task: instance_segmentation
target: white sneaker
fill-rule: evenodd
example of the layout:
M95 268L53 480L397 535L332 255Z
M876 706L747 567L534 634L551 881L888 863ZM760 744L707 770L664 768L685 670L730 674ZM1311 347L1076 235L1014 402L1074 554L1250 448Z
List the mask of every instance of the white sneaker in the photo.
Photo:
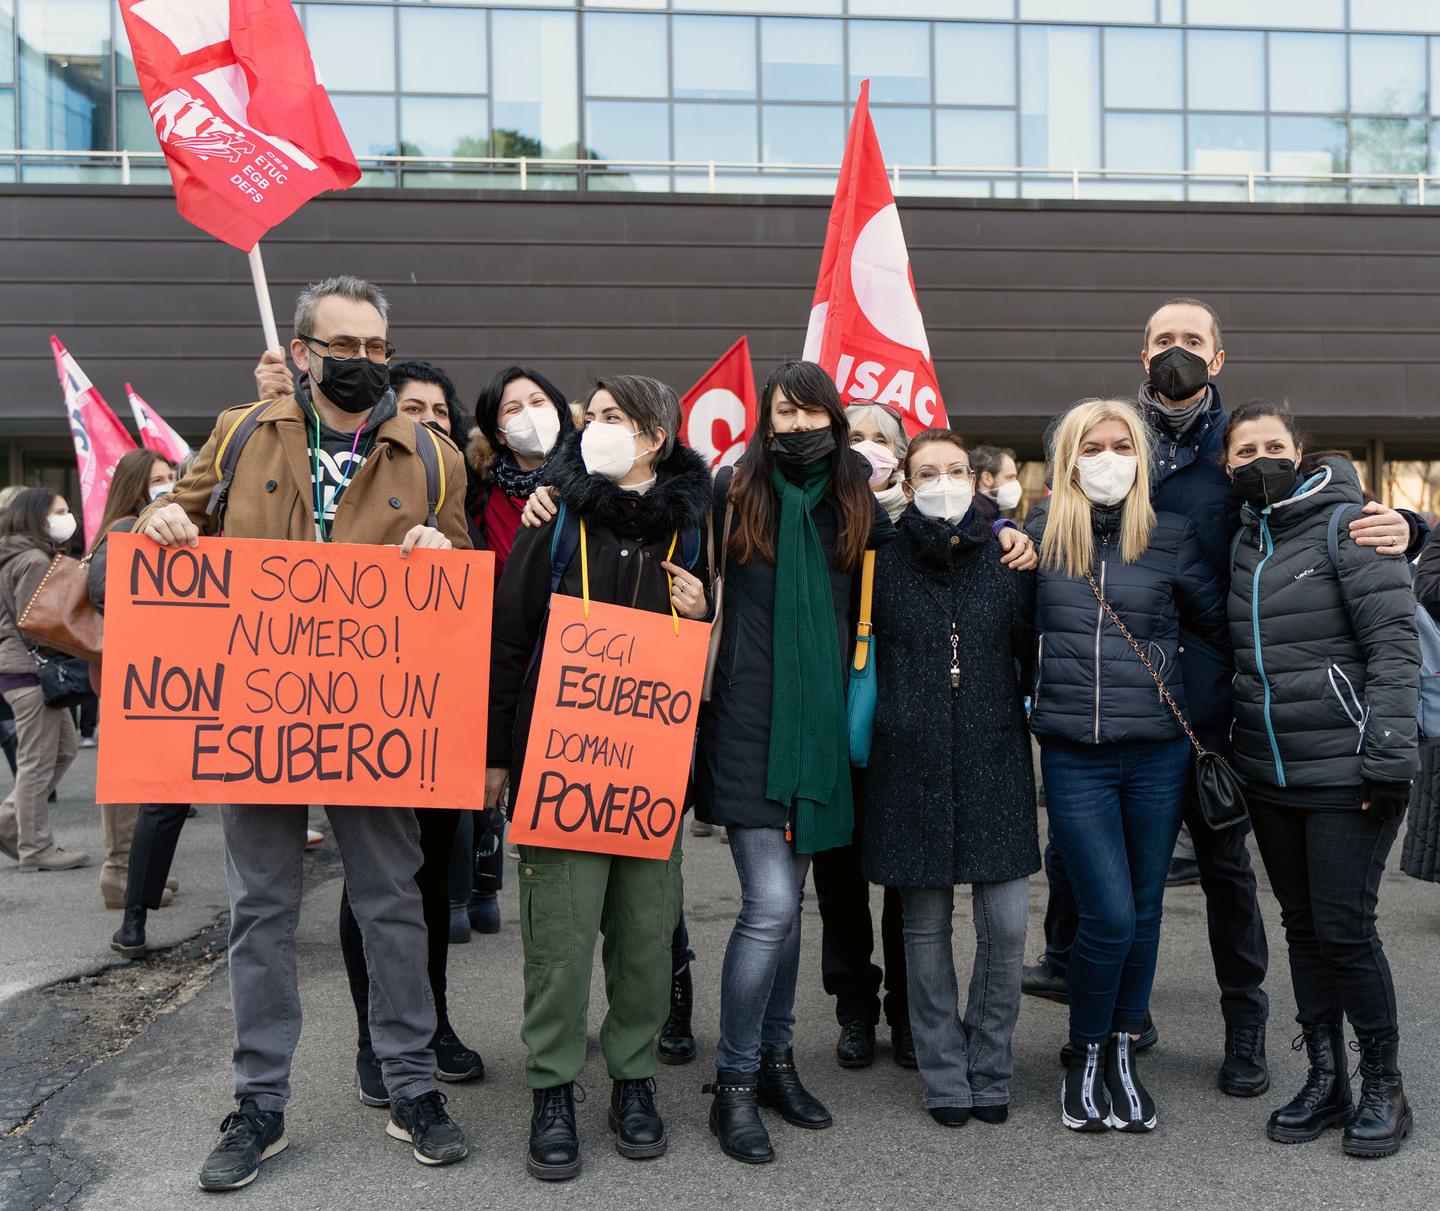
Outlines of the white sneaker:
M318 830L311 828L307 828L306 833L306 848L312 848L322 843L325 838L325 834Z
M89 749L98 747L98 739L94 736L80 736L77 746L81 749Z

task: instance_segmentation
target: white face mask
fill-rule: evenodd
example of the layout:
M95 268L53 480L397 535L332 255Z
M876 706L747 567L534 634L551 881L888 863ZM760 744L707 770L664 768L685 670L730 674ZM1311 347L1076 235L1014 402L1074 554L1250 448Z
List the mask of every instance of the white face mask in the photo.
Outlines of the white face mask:
M1139 460L1133 455L1123 455L1113 451L1103 451L1095 455L1079 458L1076 464L1082 491L1092 503L1104 507L1116 505L1128 495L1136 480Z
M47 531L51 540L59 546L69 542L76 530L76 517L71 513L51 514L46 517Z
M1017 507L1020 502L1022 494L1022 488L1019 480L1012 480L1000 486L995 493L995 499L998 506L1002 511L1008 511Z
M639 435L618 424L592 422L584 430L581 441L581 456L587 472L617 481L630 472L636 460L635 442Z
M161 497L170 494L176 485L172 482L167 484L155 485L150 486L148 490L149 499L153 502Z
M914 502L918 510L927 517L943 520L951 524L958 522L969 508L973 497L973 483L968 477L956 478L943 474L915 490Z
M503 428L507 444L511 451L524 457L545 458L555 446L560 430L560 419L555 409L548 404L543 407L523 407L520 413L509 420Z
M869 440L854 444L851 448L865 457L871 466L871 474L868 482L873 490L884 487L898 465L898 460L891 451L875 442Z

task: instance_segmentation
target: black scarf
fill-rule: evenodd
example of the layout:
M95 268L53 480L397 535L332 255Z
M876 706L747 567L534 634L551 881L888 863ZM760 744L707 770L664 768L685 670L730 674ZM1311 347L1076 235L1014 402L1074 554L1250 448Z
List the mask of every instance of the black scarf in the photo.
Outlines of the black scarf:
M493 465L492 471L495 481L504 493L514 499L525 501L545 481L555 450L536 468L528 471L520 468L508 450L501 450Z

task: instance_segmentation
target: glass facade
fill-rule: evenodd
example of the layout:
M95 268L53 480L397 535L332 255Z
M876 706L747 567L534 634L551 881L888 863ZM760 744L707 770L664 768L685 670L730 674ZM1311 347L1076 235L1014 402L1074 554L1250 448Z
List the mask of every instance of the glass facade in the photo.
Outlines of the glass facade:
M531 169L527 188L823 189L824 171L754 165L829 165L840 157L851 101L866 78L886 160L900 169L900 190L1008 196L1069 194L1073 169L1086 178L1086 195L1277 200L1417 201L1419 181L1305 181L1306 174L1423 174L1440 167L1440 62L1440 3L1428 0L723 0L310 0L298 6L318 68L359 156L425 156L425 165L364 164L368 183L518 186L517 166L463 164L472 157L593 158L628 161L602 171L556 166ZM76 155L0 158L0 177L27 179L115 179L119 165L84 153L157 149L114 0L0 0L0 147ZM164 179L160 165L136 160L132 172ZM701 168L670 169L637 162L699 161Z

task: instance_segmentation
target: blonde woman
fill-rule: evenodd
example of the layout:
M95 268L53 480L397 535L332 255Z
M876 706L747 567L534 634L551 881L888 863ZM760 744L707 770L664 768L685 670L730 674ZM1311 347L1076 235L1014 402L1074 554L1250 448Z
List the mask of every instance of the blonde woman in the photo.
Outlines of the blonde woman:
M1151 507L1149 474L1153 459L1147 429L1134 404L1118 400L1085 400L1060 420L1053 447L1053 494L1028 523L1041 551L1037 591L1037 656L1031 729L1039 739L1050 826L1074 885L1081 918L1069 968L1070 1058L1062 1091L1062 1122L1072 1130L1146 1132L1157 1125L1155 1105L1136 1072L1134 1045L1146 1017L1156 963L1166 873L1181 819L1190 764L1189 742L1141 660L1101 604L1103 597L1185 709L1177 662L1181 624L1223 653L1229 650L1222 591L1189 520Z

